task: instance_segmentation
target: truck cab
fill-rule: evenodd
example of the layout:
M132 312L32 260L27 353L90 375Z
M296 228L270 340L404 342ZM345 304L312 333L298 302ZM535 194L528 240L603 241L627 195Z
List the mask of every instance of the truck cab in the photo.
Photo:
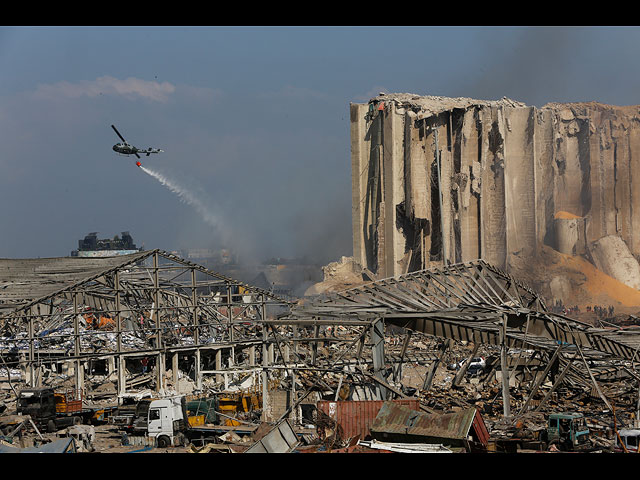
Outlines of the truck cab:
M184 411L185 407L184 397L175 397L173 398L165 398L151 401L148 408L147 425L148 436L155 439L156 444L161 448L171 446L182 444L182 436L178 435L185 429L185 415Z
M587 445L588 442L589 432L584 415L579 413L556 413L549 415L548 424L546 432L547 440L549 444L557 444L561 450L566 450L568 451L575 450Z
M37 426L49 432L54 432L59 428L63 428L70 425L82 423L82 419L78 416L69 414L63 417L59 415L59 403L53 388L49 387L41 387L39 388L26 388L21 390L18 395L17 404L17 413L21 415L29 415Z
M49 388L27 388L20 391L17 400L17 413L21 415L29 415L40 428L45 427L50 428L50 421L55 422L56 412L55 398L53 389Z

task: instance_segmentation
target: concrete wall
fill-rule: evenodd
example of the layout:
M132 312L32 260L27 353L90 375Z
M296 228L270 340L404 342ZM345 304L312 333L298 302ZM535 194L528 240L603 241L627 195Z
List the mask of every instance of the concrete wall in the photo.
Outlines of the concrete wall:
M584 252L585 246L609 235L618 235L637 257L640 253L640 130L638 107L615 107L596 103L550 104L538 109L512 100L484 101L463 98L425 97L408 94L389 94L376 97L367 104L351 104L351 143L352 147L354 256L357 261L380 276L385 277L439 265L482 258L504 269L511 254L533 256L541 244L557 247L555 213L562 211L583 219L584 231L577 253Z

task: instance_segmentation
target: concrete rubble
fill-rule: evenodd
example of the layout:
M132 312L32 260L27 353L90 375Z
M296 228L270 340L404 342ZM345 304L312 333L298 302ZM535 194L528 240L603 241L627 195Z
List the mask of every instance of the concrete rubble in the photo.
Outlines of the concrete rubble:
M384 384L397 395L418 399L418 412L434 416L452 414L474 408L479 412L492 438L485 447L489 451L508 451L500 442L518 440L518 451L546 451L539 441L546 424L547 412L560 411L582 412L585 416L591 433L590 451L612 451L615 446L616 425L633 425L637 418L638 385L623 379L613 379L599 385L607 398L616 400L616 419L591 384L586 386L579 378L566 382L549 397L541 411L528 411L512 419L505 419L500 377L495 370L500 354L500 348L492 345L475 345L466 341L451 341L444 351L442 339L417 332L411 333L409 342L405 343L408 331L388 326L384 341L385 356L391 360L404 356L405 362L391 366L384 374ZM358 371L348 365L347 357L341 369L321 372L301 370L294 378L289 375L280 375L270 397L275 401L283 393L287 398L290 391L311 392L296 415L286 417L294 419L300 444L296 451L307 452L357 452L370 451L405 452L458 452L466 450L437 441L416 443L411 446L378 438L345 437L335 420L312 407L319 401L356 402L372 402L376 397L376 382L343 373ZM74 437L76 452L108 452L131 451L142 452L243 453L272 430L278 413L271 414L272 421L263 422L260 415L252 416L242 412L235 412L229 417L259 427L251 433L231 430L219 433L204 443L193 442L181 447L159 448L147 439L130 436L124 443L119 429L108 422L98 422L94 425L76 425L52 434L41 432L42 441L28 423L10 443L5 436L3 445L32 449L63 437ZM526 371L515 372L510 382L511 410L518 412L526 402L532 378ZM87 396L98 402L112 402L118 398L115 384L105 375L87 385ZM485 360L485 368L476 375L458 377L459 369L453 366L472 354ZM138 400L154 396L153 370L129 395ZM316 365L336 357L336 343L326 341L316 350ZM319 335L326 340L349 338L354 329L348 325L325 330ZM15 412L15 394L3 383L4 418L10 412ZM198 392L201 397L223 394L225 385L212 382ZM44 382L60 387L72 383L63 375L44 374ZM196 391L193 380L182 374L178 391L190 395ZM530 357L534 352L512 349L508 355L512 360ZM14 369L11 375L13 389L23 384L20 371ZM437 366L431 385L424 386L431 367L437 358ZM550 380L543 384L537 397L538 402L553 385ZM299 356L312 357L314 349L301 347L298 351ZM176 387L170 383L174 373L166 370L167 393ZM239 381L234 390L240 391L250 385ZM286 401L281 406L271 405L274 410L285 411ZM371 363L364 369L373 375L374 369ZM140 374L128 374L132 379L140 378ZM227 385L229 393L235 385ZM2 428L6 436L9 429Z

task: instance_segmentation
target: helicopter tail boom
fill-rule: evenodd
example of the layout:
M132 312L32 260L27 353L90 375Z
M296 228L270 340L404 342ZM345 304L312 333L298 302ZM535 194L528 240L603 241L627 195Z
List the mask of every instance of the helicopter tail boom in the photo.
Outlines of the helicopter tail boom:
M113 150L119 154L126 155L134 154L139 160L142 157L137 153L145 154L149 157L151 153L159 153L163 152L163 150L151 148L151 147L145 150L143 149L139 149L132 145L127 142L114 125L111 125L112 128L121 140L122 140L123 144L117 144L113 146Z

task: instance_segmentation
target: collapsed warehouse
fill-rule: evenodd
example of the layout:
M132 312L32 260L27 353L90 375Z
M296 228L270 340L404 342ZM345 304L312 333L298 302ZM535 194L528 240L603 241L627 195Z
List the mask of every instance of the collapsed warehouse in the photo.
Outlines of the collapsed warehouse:
M287 421L312 445L321 439L338 449L351 442L331 420L337 404L362 404L413 399L417 410L435 415L449 414L479 407L490 432L504 442L518 423L561 403L556 394L572 391L571 402L593 409L633 413L638 391L634 361L639 343L630 331L595 328L547 311L541 296L483 260L415 272L288 304L268 293L230 279L158 250L122 257L91 259L72 258L4 261L2 356L7 373L6 405L10 403L20 384L76 386L94 403L134 397L136 393L151 388L155 395L216 393L252 391L260 401L255 410L235 413L234 422L216 428L220 435L236 430L253 435L260 424L275 428ZM452 355L472 358L481 354L493 359L486 371L473 379L465 378L465 367L453 374L445 368ZM403 377L409 368L423 365L418 383L405 384ZM152 358L150 373L144 373L141 360ZM6 282L11 275L17 275L23 280ZM491 400L481 393L484 388L495 398ZM310 421L323 426L309 430ZM610 419L599 425L606 431Z
M325 281L308 291L315 294L295 301L233 279L159 249L119 257L0 260L0 377L4 441L8 448L30 438L39 446L49 434L16 413L20 389L48 386L80 392L85 405L113 407L113 418L123 416L127 402L181 396L201 403L215 396L215 419L207 415L189 429L187 442L175 443L192 452L537 451L557 448L608 451L629 448L619 442L626 427L639 426L640 374L636 365L640 330L636 325L619 325L611 318L577 317L552 308L560 298L566 305L612 304L635 313L637 286L634 282L640 245L633 226L639 222L632 195L638 107L610 107L597 104L552 105L537 109L506 99L494 102L388 93L351 107L354 256L325 267ZM591 435L553 440L549 438L554 417L583 420ZM116 437L122 446L165 447L146 430L140 436ZM599 291L589 289L605 276Z

